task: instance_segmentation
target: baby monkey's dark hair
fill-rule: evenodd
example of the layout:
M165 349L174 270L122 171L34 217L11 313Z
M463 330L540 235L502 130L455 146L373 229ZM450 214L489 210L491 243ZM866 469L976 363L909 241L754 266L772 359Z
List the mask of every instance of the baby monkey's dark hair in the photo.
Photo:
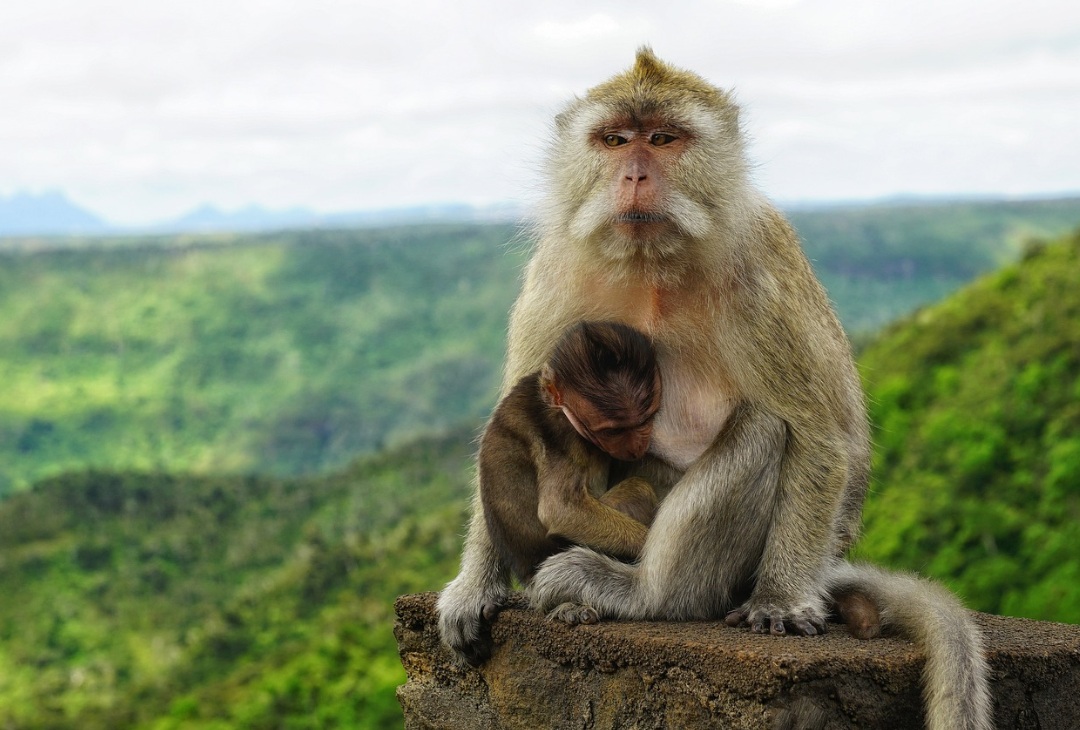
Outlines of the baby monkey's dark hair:
M560 387L576 391L609 417L616 417L627 411L647 412L655 399L658 386L656 354L651 340L637 329L621 323L608 321L582 321L568 329L558 341L549 360L549 364Z

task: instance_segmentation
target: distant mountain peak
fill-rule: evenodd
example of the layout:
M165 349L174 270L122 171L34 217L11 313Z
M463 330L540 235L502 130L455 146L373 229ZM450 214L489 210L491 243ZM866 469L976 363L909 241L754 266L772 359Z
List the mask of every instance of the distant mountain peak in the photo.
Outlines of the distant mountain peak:
M55 189L38 193L19 191L8 197L0 196L0 235L34 235L88 233L101 233L109 227L107 223L96 215L72 202L65 194Z

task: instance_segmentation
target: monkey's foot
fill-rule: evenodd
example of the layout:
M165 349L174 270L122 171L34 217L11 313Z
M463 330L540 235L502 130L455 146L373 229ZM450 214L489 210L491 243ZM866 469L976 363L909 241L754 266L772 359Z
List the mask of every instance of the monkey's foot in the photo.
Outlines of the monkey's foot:
M749 626L752 631L759 634L786 635L790 634L812 636L826 633L826 621L823 613L810 606L803 606L786 610L774 604L756 604L748 603L728 613L725 618L725 623L729 626Z
M628 618L624 611L632 599L632 588L634 567L583 547L573 547L566 551L547 558L537 572L528 590L530 602L533 607L545 612L557 610L566 604L591 607L598 616Z
M548 620L555 620L563 622L569 625L589 625L598 623L600 619L596 610L592 607L571 602L565 602L556 607L547 614Z

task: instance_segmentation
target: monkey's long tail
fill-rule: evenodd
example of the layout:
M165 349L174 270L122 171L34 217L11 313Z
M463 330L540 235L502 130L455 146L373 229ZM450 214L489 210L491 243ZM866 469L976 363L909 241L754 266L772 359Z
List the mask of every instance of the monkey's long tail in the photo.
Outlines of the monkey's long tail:
M955 596L944 587L925 579L904 573L887 571L870 565L837 562L829 584L833 592L861 592L873 599L879 609L883 626L892 627L916 643L926 657L922 678L927 727L933 730L989 730L993 727L988 665L983 654L981 635L967 611Z

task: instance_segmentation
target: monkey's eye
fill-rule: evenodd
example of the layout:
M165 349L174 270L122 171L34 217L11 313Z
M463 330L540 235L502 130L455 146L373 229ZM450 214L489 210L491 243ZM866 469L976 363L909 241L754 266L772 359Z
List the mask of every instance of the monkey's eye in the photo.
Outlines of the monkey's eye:
M615 147L627 143L627 139L617 134L608 134L603 137L604 144L609 147Z
M670 143L676 140L677 138L671 134L661 133L655 133L650 136L650 143L655 146L662 146Z

